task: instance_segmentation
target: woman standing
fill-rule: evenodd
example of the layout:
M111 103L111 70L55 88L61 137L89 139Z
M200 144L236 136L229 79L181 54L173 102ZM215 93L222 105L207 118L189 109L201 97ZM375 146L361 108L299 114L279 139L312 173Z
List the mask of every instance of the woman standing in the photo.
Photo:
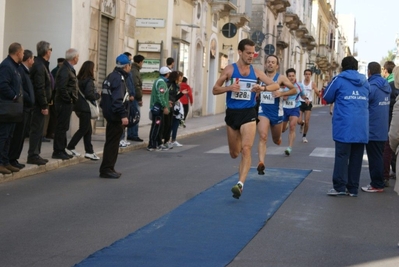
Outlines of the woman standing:
M97 104L94 102L100 98L100 94L96 90L94 82L94 63L91 61L87 61L83 63L83 64L77 76L79 88L78 99L74 106L73 110L74 110L79 119L79 128L72 138L67 146L67 151L76 156L81 156L74 148L83 136L85 151L85 158L88 158L92 160L99 160L100 158L94 153L92 144L91 143L92 129L90 108L86 100L88 100L95 104Z
M183 77L183 79L180 85L180 90L187 90L188 92L185 96L180 99L181 103L183 104L184 112L184 117L181 122L182 122L182 125L185 129L185 121L189 111L189 105L192 105L193 103L192 89L187 83L187 77Z

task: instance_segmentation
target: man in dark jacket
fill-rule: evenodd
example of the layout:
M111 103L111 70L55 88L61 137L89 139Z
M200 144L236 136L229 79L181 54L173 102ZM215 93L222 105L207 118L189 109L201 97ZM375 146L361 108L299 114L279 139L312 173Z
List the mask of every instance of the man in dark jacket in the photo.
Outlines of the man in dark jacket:
M49 161L40 157L45 116L48 115L49 104L51 100L51 80L49 68L49 60L52 53L52 49L49 43L45 41L40 41L37 45L37 56L34 61L35 61L31 68L30 75L33 86L35 99L35 103L33 107L29 136L29 146L27 163L29 164L44 165Z
M11 172L16 172L21 169L12 166L9 162L8 156L10 147L10 143L15 127L16 122L22 121L23 110L22 89L22 82L18 70L19 65L22 61L24 50L20 43L12 43L9 47L9 55L0 65L0 173L5 174L11 174Z
M100 169L100 177L105 178L118 179L122 173L116 172L114 168L118 157L119 143L120 138L123 132L124 126L128 125L128 113L123 103L123 100L126 93L126 86L125 82L131 69L131 63L127 55L121 54L116 59L116 66L113 72L109 74L103 83L102 94L100 105L103 111L103 115L107 122L106 127L106 138L103 151L103 157Z
M25 50L22 62L19 67L18 70L22 80L23 96L23 120L16 123L14 132L13 136L11 140L9 155L10 164L15 167L21 169L25 167L25 165L18 162L20 156L23 148L25 136L26 136L27 127L31 119L32 108L35 102L33 87L32 83L30 79L30 69L34 62L34 57L33 52L29 50Z
M368 80L370 85L369 104L369 141L366 145L366 149L369 163L369 172L371 180L370 184L360 189L365 192L375 193L376 192L383 192L385 187L383 173L383 157L384 143L388 140L389 120L389 112L391 88L386 80L381 75L381 67L379 63L375 62L370 62L368 65Z
M66 135L69 128L73 105L78 98L78 81L74 67L78 62L79 58L79 54L77 50L73 48L71 48L66 51L65 60L61 66L57 74L55 84L55 96L54 101L56 113L56 124L54 138L52 158L65 160L73 157L74 156L66 153L67 137Z

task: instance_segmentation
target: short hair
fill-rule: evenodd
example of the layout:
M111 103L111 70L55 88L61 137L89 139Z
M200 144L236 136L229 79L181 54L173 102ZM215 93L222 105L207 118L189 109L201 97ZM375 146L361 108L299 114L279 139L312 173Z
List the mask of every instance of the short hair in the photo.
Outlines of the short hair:
M124 52L123 54L127 55L125 56L131 57L133 55L129 52Z
M388 73L391 74L395 66L396 66L394 62L392 61L387 61L383 64L385 65L383 66L385 70L387 70Z
M41 57L42 57L46 54L49 49L50 51L50 43L49 43L45 41L41 41L37 43L36 47L37 51L37 55Z
M399 66L395 66L393 69L392 73L394 74L394 84L395 88L399 89Z
M92 78L94 81L94 67L95 65L93 61L85 61L82 65L79 71L77 76L78 80L82 80L88 78Z
M10 45L8 51L9 55L14 55L19 52L22 48L22 45L19 43L15 42L11 44Z
M306 72L310 72L312 76L313 72L311 69L306 69L304 70L304 74L305 76Z
M342 69L342 71L351 70L358 70L358 61L352 56L348 56L344 58L343 59L341 63Z
M168 66L172 64L173 62L174 64L174 59L172 57L168 57L166 61L166 63Z
M182 82L186 83L188 79L186 78L188 77L183 77Z
M22 61L24 62L33 57L34 56L32 51L30 50L26 50L28 49L24 50L24 55Z
M138 63L142 62L143 60L144 62L145 57L139 54L137 56L136 54L133 58L133 62Z
M78 56L79 53L78 53L77 49L73 48L71 48L67 50L65 54L65 60L69 61L70 60L71 60L77 56Z
M240 51L244 51L245 50L245 46L248 45L252 47L253 46L255 46L255 43L251 40L247 38L248 39L243 39L239 42L238 46L238 50Z
M273 57L276 58L277 62L277 65L279 65L279 58L275 55L268 55L265 60L266 63L269 57Z
M381 65L379 63L375 62L370 62L368 65L368 71L369 71L371 75L377 74L381 74Z
M289 73L294 72L292 73L296 74L296 70L294 68L290 68L286 70L286 75L287 77Z
M168 79L170 83L171 82L172 84L172 82L176 82L177 81L179 77L183 77L183 73L180 71L172 71L169 75Z

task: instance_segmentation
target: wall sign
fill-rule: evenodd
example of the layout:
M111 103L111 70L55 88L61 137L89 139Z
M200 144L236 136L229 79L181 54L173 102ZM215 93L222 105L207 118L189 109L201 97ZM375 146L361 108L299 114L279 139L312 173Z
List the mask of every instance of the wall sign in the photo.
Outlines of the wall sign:
M102 0L100 7L101 13L113 19L116 17L116 0Z
M136 21L136 27L145 27L160 28L164 28L165 26L165 21L164 19L148 18L137 18Z
M138 51L141 52L161 52L161 44L147 43L140 43L138 47Z

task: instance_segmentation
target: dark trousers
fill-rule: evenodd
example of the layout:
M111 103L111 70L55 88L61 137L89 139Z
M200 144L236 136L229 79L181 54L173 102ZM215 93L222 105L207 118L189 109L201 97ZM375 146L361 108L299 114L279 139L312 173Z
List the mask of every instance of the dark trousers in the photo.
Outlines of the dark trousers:
M162 133L162 137L165 144L170 140L172 126L173 116L173 108L168 115L164 115L164 121Z
M76 146L79 141L83 138L85 150L86 153L90 153L90 154L94 153L93 148L91 141L92 135L91 114L86 112L75 112L79 119L79 128L73 136L67 146L68 149L71 150L75 149Z
M66 135L68 130L69 130L71 114L72 114L72 109L73 105L70 103L57 102L55 103L56 113L56 124L54 138L53 148L54 152L58 153L59 152L65 152L65 149L67 145L67 137Z
M334 189L340 192L345 192L346 189L348 189L349 193L356 194L358 193L360 175L364 151L364 144L354 143L342 143L335 141L335 158L333 174L333 185Z
M15 123L11 123L1 122L0 125L0 165L8 165L9 163L9 158L8 156L12 137L15 127Z
M106 137L104 145L102 161L100 168L100 173L104 173L114 171L116 170L114 168L116 163L118 155L119 147L120 136L122 135L124 128L121 121L107 121L106 128Z
M54 138L56 123L56 113L55 106L54 104L49 106L49 119L47 129L48 130L44 132L47 133L44 135L48 138Z
M366 149L369 163L369 172L371 180L371 181L370 185L374 187L375 188L384 188L384 175L383 177L384 169L384 163L383 154L385 141L368 141L370 142L366 145Z
M185 121L188 114L189 110L189 104L183 104L184 115L184 119Z
M17 161L20 157L23 147L26 134L27 135L26 131L28 130L28 125L30 124L31 116L32 111L29 108L28 110L24 109L23 116L23 121L15 124L15 128L13 136L11 140L10 146L11 148L9 151L9 158L10 162L14 162Z
M164 115L162 113L161 115L152 117L152 122L149 135L149 143L148 147L151 148L157 148L161 143L162 145L162 139L161 134L162 136L162 131Z
M40 155L41 151L42 139L43 130L45 117L41 112L41 107L35 106L34 107L32 111L32 116L30 126L29 139L29 143L28 158L32 158Z
M180 124L181 120L176 118L177 117L173 117L172 128L172 141L176 141L177 132Z

